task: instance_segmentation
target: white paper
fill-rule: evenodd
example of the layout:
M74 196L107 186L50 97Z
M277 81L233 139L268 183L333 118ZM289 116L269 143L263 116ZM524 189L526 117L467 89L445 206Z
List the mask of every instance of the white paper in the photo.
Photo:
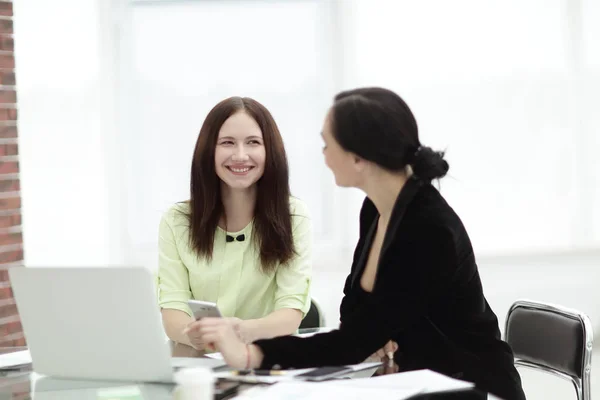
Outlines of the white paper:
M251 390L242 393L236 398L245 399L278 400L282 399L291 400L302 400L306 399L315 400L326 400L342 398L349 400L359 400L375 398L379 398L389 400L403 400L421 392L423 388L405 388L401 389L395 388L357 387L346 385L340 385L337 381L320 383L289 381L291 382L281 382L260 390Z
M396 388L400 389L409 388L423 388L425 393L450 390L466 389L474 387L474 383L454 379L430 370L418 370L406 372L385 375L369 378L364 378L340 381L339 384L350 387L371 388Z
M227 378L227 379L250 383L274 383L281 382L290 381L294 380L294 376L313 370L315 368L306 368L308 369L285 370L282 371L282 375L265 376L261 375L235 375L230 371L223 371L214 373L215 377L220 378Z
M0 368L4 368L28 364L32 362L31 357L29 350L23 350L16 352L5 354L0 355Z
M223 358L222 354L219 352L215 352L211 353L208 353L204 354L204 356L215 359L219 359L222 360Z
M272 383L289 381L293 381L295 376L316 369L314 368L306 368L304 369L282 370L282 375L265 376L261 375L233 375L231 371L223 371L214 373L216 377L221 378L233 379L244 382L253 383ZM374 363L363 363L347 366L352 370L340 376L341 377L350 377L352 378L360 374L361 371L367 370L368 374L368 376L372 375L382 362L376 362ZM368 371L370 369L372 369L372 373Z

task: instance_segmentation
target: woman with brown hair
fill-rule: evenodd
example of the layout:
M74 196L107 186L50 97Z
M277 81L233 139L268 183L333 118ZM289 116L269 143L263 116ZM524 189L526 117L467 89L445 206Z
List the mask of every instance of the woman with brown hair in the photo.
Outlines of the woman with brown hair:
M219 102L208 114L198 136L191 166L190 200L176 204L164 214L159 227L159 264L158 277L159 299L165 330L171 340L200 349L205 348L197 333L184 331L193 320L187 301L191 299L216 302L221 312L233 326L239 337L246 342L294 333L310 306L312 226L305 204L290 195L288 164L282 137L270 112L260 103L250 98L232 97Z

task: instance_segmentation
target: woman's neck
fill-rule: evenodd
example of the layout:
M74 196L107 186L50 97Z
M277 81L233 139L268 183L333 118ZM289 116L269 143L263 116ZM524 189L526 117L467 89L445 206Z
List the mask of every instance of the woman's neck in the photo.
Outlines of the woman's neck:
M403 173L393 173L386 171L382 171L368 179L362 189L374 204L378 211L380 216L380 222L387 226L396 201L399 194L406 182L408 178L407 174Z
M240 231L250 223L254 217L254 213L257 195L257 189L255 184L249 188L241 190L233 189L223 183L221 186L221 195L224 211L224 215L219 222L219 226L223 229L232 232Z

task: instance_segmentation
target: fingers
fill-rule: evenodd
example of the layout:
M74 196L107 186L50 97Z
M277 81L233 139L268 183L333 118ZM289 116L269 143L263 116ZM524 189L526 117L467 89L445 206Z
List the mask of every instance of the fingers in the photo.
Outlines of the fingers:
M384 374L390 374L397 373L399 370L399 366L396 364L392 362L393 363L384 365Z
M184 329L183 333L186 334L191 331L198 331L201 327L218 326L229 324L224 318L211 318L207 317L192 322Z
M389 341L384 347L386 353L391 352L395 353L398 349L398 344L394 341Z
M392 360L394 356L395 351L394 346L394 342L392 341L388 341L384 346L383 350L388 359ZM397 344L396 347L397 349Z

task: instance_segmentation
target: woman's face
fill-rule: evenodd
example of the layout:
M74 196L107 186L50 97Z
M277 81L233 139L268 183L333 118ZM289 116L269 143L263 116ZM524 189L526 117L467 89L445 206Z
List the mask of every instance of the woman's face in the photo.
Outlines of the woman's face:
M234 114L227 119L220 129L215 151L215 166L216 172L220 179L232 189L248 189L260 179L264 172L266 153L262 132L256 121L246 113L242 111Z
M355 187L357 183L356 157L351 153L343 149L336 140L333 135L332 126L332 112L330 110L324 122L322 131L322 135L324 142L323 153L325 158L325 162L329 169L333 172L337 186L345 187Z

